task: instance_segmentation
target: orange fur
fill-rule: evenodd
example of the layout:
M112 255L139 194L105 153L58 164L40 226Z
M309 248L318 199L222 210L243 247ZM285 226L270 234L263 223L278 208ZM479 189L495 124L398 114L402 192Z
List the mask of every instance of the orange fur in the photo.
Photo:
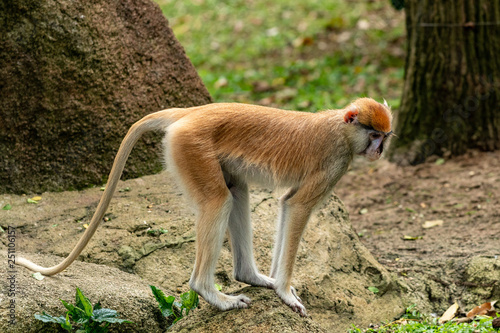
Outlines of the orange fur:
M377 102L370 98L360 98L355 101L352 104L356 106L359 111L358 119L361 124L374 128L375 130L387 133L391 131L392 115L387 107Z

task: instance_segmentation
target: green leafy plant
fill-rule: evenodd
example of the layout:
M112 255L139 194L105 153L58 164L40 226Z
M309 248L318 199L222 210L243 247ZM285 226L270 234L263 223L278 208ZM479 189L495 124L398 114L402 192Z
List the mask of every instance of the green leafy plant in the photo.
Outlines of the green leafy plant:
M56 317L53 316L44 312L41 314L34 314L35 318L44 322L57 323L61 325L61 327L69 332L73 332L73 329L77 329L76 333L104 333L108 331L109 324L116 323L120 324L125 323L132 323L131 321L123 319L119 319L117 311L110 309L102 308L99 302L92 306L88 298L84 296L80 289L76 287L76 298L75 305L70 304L63 300L61 301L68 311L66 312L64 316ZM72 325L71 321L75 322Z
M167 296L159 289L154 286L150 285L153 294L158 303L163 316L167 317L167 319L170 323L170 327L185 316L187 316L192 309L198 307L199 301L198 294L194 290L190 290L187 292L180 295L181 302L176 301L174 296Z
M406 308L405 314L400 318L402 319L406 319L419 320L423 319L423 315L416 309L416 304L413 304Z

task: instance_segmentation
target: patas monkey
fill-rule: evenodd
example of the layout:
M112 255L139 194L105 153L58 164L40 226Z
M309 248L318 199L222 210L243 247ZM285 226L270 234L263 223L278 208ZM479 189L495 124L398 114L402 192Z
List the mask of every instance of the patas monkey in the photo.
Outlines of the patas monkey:
M289 111L245 104L214 104L184 109L168 109L148 115L132 126L120 146L104 193L88 228L68 257L59 264L48 268L41 267L23 258L18 258L17 264L46 275L52 275L62 271L74 261L85 247L100 223L112 197L129 154L139 138L147 131L164 130L165 159L169 168L196 209L196 232L197 236L195 265L189 285L209 303L222 310L247 307L251 300L244 295L232 296L221 293L214 287L214 271L225 233L229 229L233 255L235 279L252 285L273 288L283 301L302 316L306 316L306 311L290 282L299 242L312 211L328 194L346 171L354 155L363 155L372 161L380 157L391 133L392 116L389 107L368 98L356 99L344 109L312 113ZM253 255L249 205L248 181L290 188L279 200L280 209L270 277L259 273Z

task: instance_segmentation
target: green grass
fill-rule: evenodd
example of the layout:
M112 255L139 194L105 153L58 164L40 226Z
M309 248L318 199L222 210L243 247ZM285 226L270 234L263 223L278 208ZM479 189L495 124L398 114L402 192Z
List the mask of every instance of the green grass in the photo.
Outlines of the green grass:
M353 326L353 329L349 330L349 333L480 333L495 332L492 327L492 318L486 319L486 318L470 323L462 323L458 324L454 322L449 322L442 325L435 324L435 321L429 321L425 320L421 321L409 321L405 324L397 323L384 326L378 329L365 329L363 330Z
M441 325L437 324L438 318L427 316L421 313L412 305L406 309L406 313L398 320L387 324L383 324L376 328L361 329L352 324L352 328L347 332L352 333L479 333L494 332L492 325L493 318L484 316L469 323L458 323L451 321Z
M243 1L197 0L188 1L168 0L157 0L178 39L216 102L234 101L277 106L285 108L314 111L318 109L341 107L356 97L369 96L380 100L385 97L393 106L398 107L403 82L404 52L404 14L393 9L388 1L339 1L299 0L292 2L285 0L266 1L262 0Z

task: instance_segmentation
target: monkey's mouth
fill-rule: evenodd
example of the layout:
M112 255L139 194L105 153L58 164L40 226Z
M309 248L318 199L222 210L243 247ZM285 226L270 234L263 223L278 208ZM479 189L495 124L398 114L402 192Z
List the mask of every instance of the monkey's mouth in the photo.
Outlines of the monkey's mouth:
M384 148L383 147L383 142L377 147L376 152L379 156L380 155L382 154Z
M380 142L378 146L376 148L372 146L371 142L364 151L359 154L363 156L364 156L370 160L370 161L374 161L379 159L381 156L383 152L383 142Z

